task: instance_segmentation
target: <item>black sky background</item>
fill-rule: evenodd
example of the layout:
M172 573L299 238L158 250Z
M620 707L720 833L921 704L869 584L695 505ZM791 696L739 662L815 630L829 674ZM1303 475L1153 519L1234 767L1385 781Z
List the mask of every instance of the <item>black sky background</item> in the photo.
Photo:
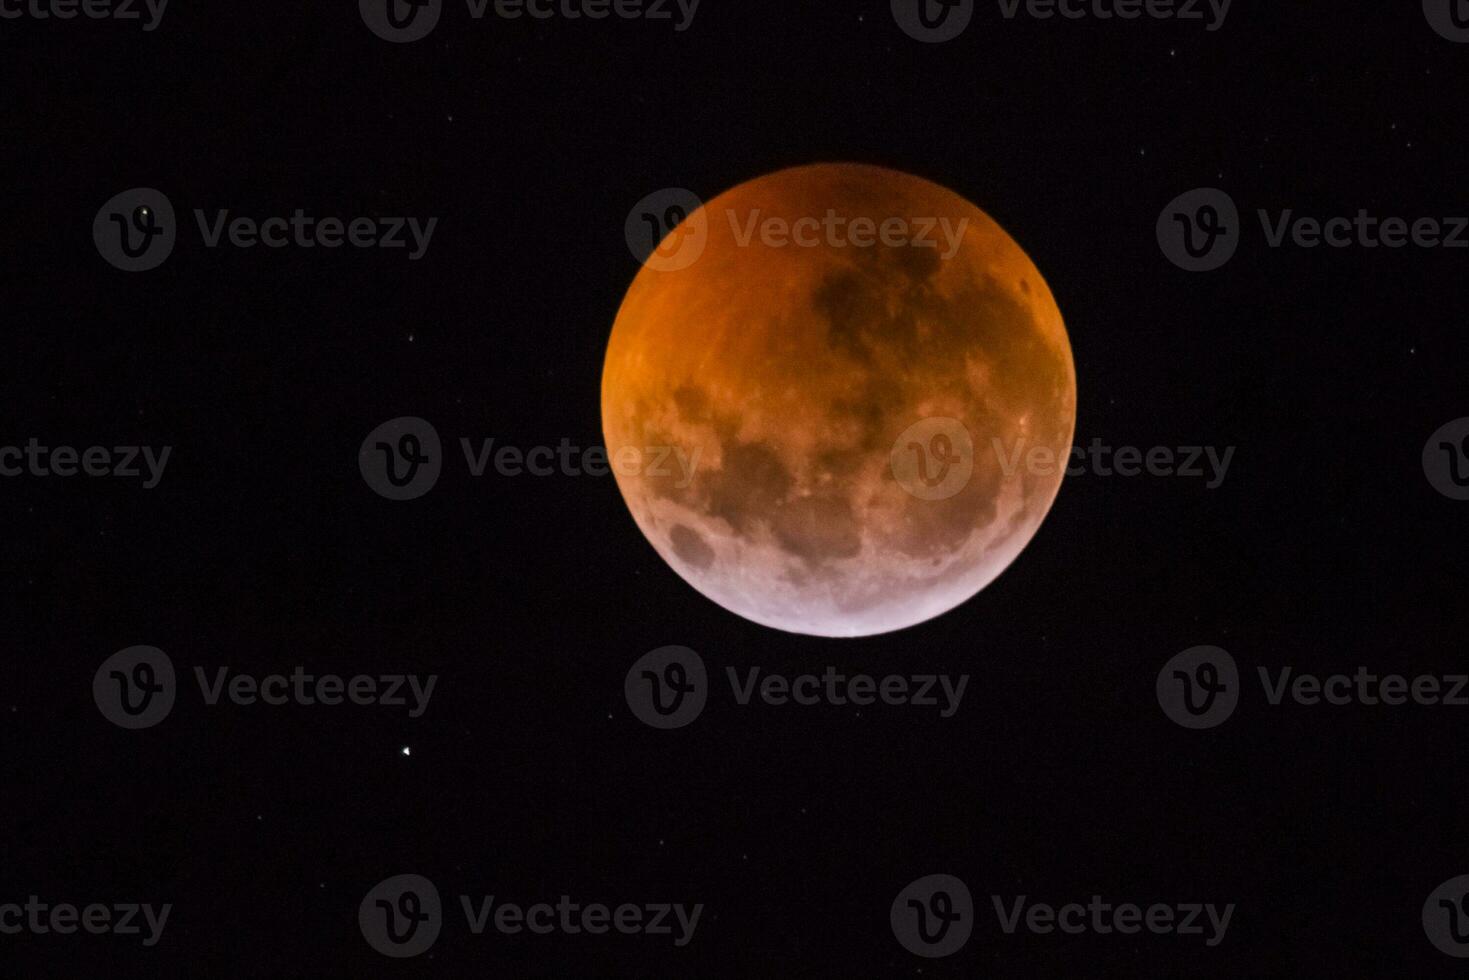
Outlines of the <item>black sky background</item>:
M60 479L0 481L0 552L6 556L0 900L174 903L162 944L146 951L119 937L3 936L0 976L1035 976L1446 975L1456 964L1426 943L1418 910L1437 883L1468 870L1462 708L1267 708L1255 689L1223 728L1188 733L1157 709L1153 678L1170 655L1198 643L1225 646L1244 668L1422 673L1464 670L1465 507L1432 491L1418 462L1426 438L1466 409L1466 252L1266 249L1253 210L1416 217L1469 214L1462 157L1469 50L1429 31L1417 4L1235 3L1219 32L1195 23L1006 21L984 4L962 38L930 47L905 37L882 2L703 2L689 31L641 21L474 22L455 4L426 41L390 46L366 31L354 5L172 5L156 33L109 22L0 21L6 252L0 444L173 445L162 485ZM959 610L901 633L844 642L782 634L738 619L689 589L644 542L609 478L471 478L456 455L459 436L517 445L598 444L600 363L616 308L637 267L621 236L628 208L654 189L682 185L705 197L779 167L829 159L879 163L944 183L991 214L1032 255L1066 316L1079 380L1078 444L1237 446L1227 481L1069 477L1040 533L1010 571ZM635 658L665 643L692 646L713 666L971 675L962 711L737 708L722 700L686 730L655 733L628 714L621 680ZM681 951L654 937L474 937L451 918L431 954L397 963L372 952L356 928L357 902L377 880L406 871L431 877L446 896L705 903L695 942ZM441 675L423 718L386 708L206 708L187 695L157 729L127 733L102 719L89 694L101 660L133 643L161 646L181 668ZM423 261L396 252L202 249L188 213L195 207L250 214L439 216ZM992 893L1038 901L1237 902L1226 942L1210 950L1197 937L1003 936L986 915ZM974 938L951 960L920 961L893 941L887 906L909 880L940 871L965 879L982 909ZM182 215L179 247L159 270L129 276L104 264L91 244L91 219L107 198L134 185L163 189ZM402 414L429 418L452 451L437 488L411 504L381 500L357 474L357 446L375 425ZM1246 240L1223 270L1189 275L1166 262L1153 236L1163 204L1197 185L1227 189L1246 215Z

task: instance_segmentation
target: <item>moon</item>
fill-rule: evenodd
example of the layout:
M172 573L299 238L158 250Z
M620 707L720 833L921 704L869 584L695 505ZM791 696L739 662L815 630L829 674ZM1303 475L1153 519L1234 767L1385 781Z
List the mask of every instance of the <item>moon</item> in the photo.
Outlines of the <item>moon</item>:
M603 436L620 491L639 529L666 563L693 588L726 610L764 626L799 634L842 638L879 634L922 623L965 602L1000 576L1033 538L1059 492L1075 428L1076 380L1069 340L1056 300L1034 264L1012 237L973 203L924 178L876 166L831 162L782 170L738 185L690 212L646 259L618 310L606 352L601 389Z

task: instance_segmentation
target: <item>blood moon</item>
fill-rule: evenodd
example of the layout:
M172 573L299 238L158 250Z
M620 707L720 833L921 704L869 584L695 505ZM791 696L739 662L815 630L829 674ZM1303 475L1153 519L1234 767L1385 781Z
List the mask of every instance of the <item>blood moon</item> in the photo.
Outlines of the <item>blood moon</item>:
M600 394L607 452L614 458L646 457L649 465L618 467L617 484L639 528L668 565L700 592L729 611L775 629L821 636L868 636L924 622L964 602L994 580L1031 540L1058 493L1063 467L1030 465L1036 459L1065 460L1072 443L1076 401L1075 372L1063 318L1045 281L1021 247L987 215L955 193L916 176L868 165L820 164L783 170L739 185L692 211L643 264L617 313L606 353Z

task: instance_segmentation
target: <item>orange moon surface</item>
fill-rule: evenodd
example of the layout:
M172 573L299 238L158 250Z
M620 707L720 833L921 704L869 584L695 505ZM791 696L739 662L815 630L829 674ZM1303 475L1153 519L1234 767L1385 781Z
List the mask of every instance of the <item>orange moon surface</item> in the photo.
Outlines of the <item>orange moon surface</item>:
M735 186L687 216L643 264L617 313L605 359L601 395L604 436L621 493L642 533L672 569L715 604L757 623L800 634L843 637L883 633L924 622L970 599L1012 563L1036 532L1058 493L1074 432L1077 382L1062 313L1039 271L1014 239L977 207L942 186L902 172L858 164L818 164L784 170ZM817 232L811 219L837 227ZM926 493L940 474L948 483Z

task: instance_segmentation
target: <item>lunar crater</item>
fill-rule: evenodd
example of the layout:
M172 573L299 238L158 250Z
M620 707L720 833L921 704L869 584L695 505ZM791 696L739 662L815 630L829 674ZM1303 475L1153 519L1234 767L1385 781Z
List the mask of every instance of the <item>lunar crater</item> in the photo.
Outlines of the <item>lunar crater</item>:
M674 571L719 605L756 622L784 630L826 636L870 635L920 623L969 599L1003 571L1033 537L1059 489L1061 473L1030 473L1014 462L1040 446L1064 460L1075 428L1075 375L1063 320L1040 273L1013 239L978 208L940 186L899 172L859 165L826 164L783 171L741 185L708 202L709 228L701 258L676 272L644 266L631 286L613 327L602 378L603 425L609 454L624 446L674 446L696 463L692 475L617 472L618 485L637 524ZM792 221L829 210L875 219L945 220L966 231L953 256L911 246L796 248L737 241L722 215L760 213ZM924 479L957 464L939 453L947 443L897 446L900 435L929 418L961 425L969 450L962 487L933 500L896 474L892 455L913 452Z

